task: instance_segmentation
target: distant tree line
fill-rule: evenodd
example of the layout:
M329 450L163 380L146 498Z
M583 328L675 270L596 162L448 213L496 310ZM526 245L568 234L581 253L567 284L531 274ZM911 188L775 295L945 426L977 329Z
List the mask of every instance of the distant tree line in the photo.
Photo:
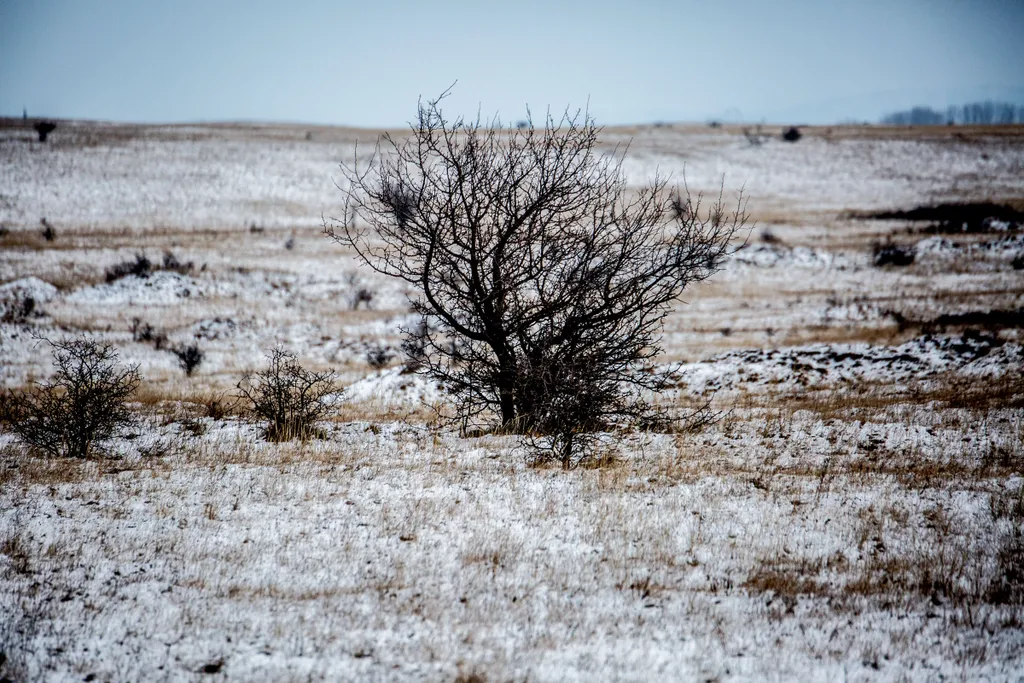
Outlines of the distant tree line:
M945 112L927 107L919 106L908 110L892 113L882 118L881 123L891 125L933 125L956 124L1005 124L1024 123L1024 105L1019 106L1012 103L985 101L965 104L960 106L954 105L947 107Z

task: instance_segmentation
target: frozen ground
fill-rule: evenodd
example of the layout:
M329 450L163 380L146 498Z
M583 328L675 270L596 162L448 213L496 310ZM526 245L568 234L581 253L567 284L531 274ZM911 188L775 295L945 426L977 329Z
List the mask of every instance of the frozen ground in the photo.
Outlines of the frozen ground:
M434 422L444 391L399 367L400 329L412 325L402 288L358 269L353 258L321 235L321 216L337 213L336 163L374 139L374 132L299 127L62 125L44 146L17 122L4 122L0 138L0 384L19 387L49 372L44 336L84 333L113 343L143 374L137 434L114 444L112 457L82 462L34 459L0 431L0 675L15 680L994 680L1019 680L1024 664L1024 372L1022 234L1020 226L993 223L984 233L931 235L906 222L854 220L851 214L947 201L1024 202L1024 131L813 129L796 145L774 140L752 147L739 130L668 127L607 130L605 145L631 140L627 170L637 184L660 170L708 193L745 185L758 226L715 280L686 294L666 327L666 363L680 363L680 383L660 400L693 407L710 395L722 419L692 434L606 434L599 467L563 471L530 467L514 438L464 438ZM324 438L304 445L264 443L257 427L215 409L276 343L291 349L310 367L336 369L349 389ZM910 266L873 267L873 245L888 242L914 251ZM205 358L193 377L185 377L169 347L197 343ZM149 272L108 280L105 272L142 254L153 264ZM43 217L57 232L53 242L41 238Z

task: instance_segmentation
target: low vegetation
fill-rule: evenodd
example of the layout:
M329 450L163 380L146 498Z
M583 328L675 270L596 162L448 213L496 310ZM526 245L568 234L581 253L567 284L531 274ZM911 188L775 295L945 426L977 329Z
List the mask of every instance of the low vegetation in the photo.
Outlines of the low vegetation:
M54 376L25 391L10 391L3 396L2 417L10 429L34 451L53 457L85 457L97 453L105 442L123 433L135 421L128 404L139 385L140 379L137 366L122 366L113 347L86 338L46 342L53 348Z
M313 371L302 367L294 354L279 347L271 351L267 358L268 367L244 378L238 385L238 396L247 406L251 417L266 423L265 438L270 441L306 440L322 434L317 427L317 423L326 417L339 399L340 389L333 371Z

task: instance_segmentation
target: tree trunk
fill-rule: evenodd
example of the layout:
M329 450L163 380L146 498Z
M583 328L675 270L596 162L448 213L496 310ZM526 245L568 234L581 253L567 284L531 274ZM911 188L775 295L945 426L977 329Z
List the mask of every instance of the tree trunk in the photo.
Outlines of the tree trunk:
M514 398L514 394L511 388L506 386L499 387L499 396L502 426L506 429L514 423L516 416Z
M515 367L510 356L502 353L499 357L499 369L497 386L499 399L499 406L501 413L501 421L503 429L511 427L517 417L515 401Z

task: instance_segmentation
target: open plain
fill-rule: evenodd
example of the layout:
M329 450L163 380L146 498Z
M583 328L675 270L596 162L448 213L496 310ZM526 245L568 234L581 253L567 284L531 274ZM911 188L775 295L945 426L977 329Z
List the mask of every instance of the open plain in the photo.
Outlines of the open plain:
M660 172L697 193L730 198L743 186L754 225L720 274L684 295L665 327L665 363L680 363L680 384L658 400L694 407L710 398L718 420L680 433L608 433L595 460L572 471L532 466L515 436L465 436L437 419L445 391L402 365L399 328L414 324L402 286L367 271L323 234L324 222L341 213L337 163L373 149L375 131L276 125L141 126L63 121L44 145L18 120L0 124L0 384L24 387L50 372L48 339L84 334L113 345L144 377L135 405L138 427L100 459L52 460L29 454L7 429L0 432L0 675L16 681L601 680L1020 680L1024 662L1024 260L1024 128L807 128L799 142L781 141L779 131L668 125L605 129L601 145L626 151L625 171L638 187ZM311 368L336 370L346 388L321 440L265 443L232 397L237 384L279 344ZM191 344L203 360L189 377L169 350Z

